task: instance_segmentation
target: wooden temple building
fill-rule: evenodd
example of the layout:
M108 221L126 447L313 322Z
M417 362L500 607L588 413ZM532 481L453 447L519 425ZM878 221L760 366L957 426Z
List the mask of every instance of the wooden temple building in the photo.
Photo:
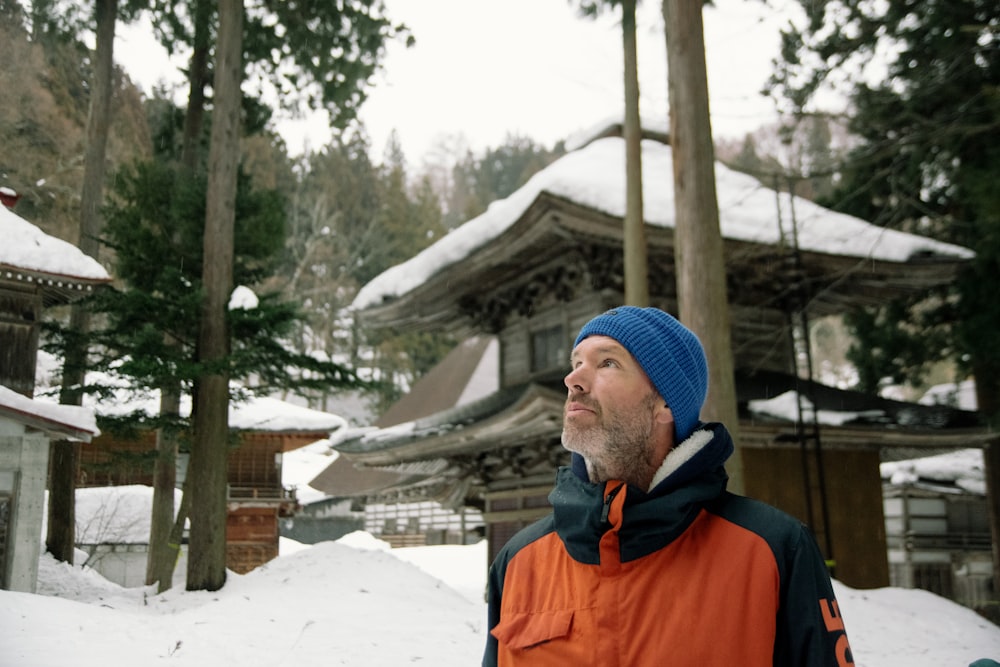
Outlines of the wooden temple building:
M447 332L461 339L484 335L499 340L499 389L475 402L413 418L407 425L367 431L336 446L356 468L400 473L396 486L383 484L368 493L369 503L430 497L452 507L472 506L482 510L491 557L516 530L545 514L556 467L569 461L560 441L565 376L573 338L588 319L623 302L624 143L614 125L534 176L525 186L407 262L387 270L362 289L354 304L363 325L384 329ZM889 585L879 462L895 446L938 448L980 446L997 437L977 428L974 414L874 399L808 382L797 374L792 336L797 318L834 315L950 282L973 253L968 249L877 227L798 198L781 195L719 164L715 171L723 236L740 416L738 452L743 461L745 492L788 511L811 526L838 579L855 588ZM676 313L671 152L662 135L648 134L643 142L644 211L651 305ZM772 398L790 390L799 391L820 409L854 410L865 416L840 426L804 427L802 423L755 418L747 409L750 400Z

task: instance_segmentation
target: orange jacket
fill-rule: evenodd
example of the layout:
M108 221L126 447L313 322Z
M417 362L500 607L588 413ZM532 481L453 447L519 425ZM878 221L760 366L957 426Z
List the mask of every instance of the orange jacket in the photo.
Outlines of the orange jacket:
M550 499L554 513L520 532L505 546L491 567L489 582L489 636L483 665L577 666L630 667L674 665L804 666L852 664L849 646L824 562L809 531L798 521L772 507L725 491L726 476L721 465L733 447L723 426L712 425L712 433L680 445L700 448L649 494L616 481L597 486L581 478L580 461L560 471Z

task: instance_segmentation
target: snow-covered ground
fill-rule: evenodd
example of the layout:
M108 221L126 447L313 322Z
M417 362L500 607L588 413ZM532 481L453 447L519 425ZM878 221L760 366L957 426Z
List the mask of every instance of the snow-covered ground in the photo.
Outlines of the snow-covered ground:
M124 667L159 664L223 667L324 665L393 666L420 664L438 667L479 665L486 629L483 595L486 570L486 542L470 546L424 547L392 550L366 533L353 533L339 541L307 546L283 540L281 557L246 575L229 574L226 585L218 592L186 592L180 586L158 596L149 588L122 588L86 570L62 564L45 555L41 558L38 595L0 591L0 665L23 667ZM1000 658L1000 629L966 608L924 591L896 589L856 590L837 584L836 590L858 667L964 667L980 657Z

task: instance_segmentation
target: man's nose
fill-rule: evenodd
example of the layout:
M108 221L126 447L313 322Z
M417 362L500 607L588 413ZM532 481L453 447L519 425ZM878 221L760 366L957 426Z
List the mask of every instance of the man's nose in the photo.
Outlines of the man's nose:
M579 365L569 372L564 379L564 384L570 392L585 392L586 376L583 365Z

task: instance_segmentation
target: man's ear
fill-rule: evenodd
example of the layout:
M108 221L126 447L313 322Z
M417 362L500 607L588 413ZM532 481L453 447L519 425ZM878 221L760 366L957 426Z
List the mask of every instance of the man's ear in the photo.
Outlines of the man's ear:
M664 404L657 408L655 415L655 419L657 423L674 425L674 418L671 409Z

